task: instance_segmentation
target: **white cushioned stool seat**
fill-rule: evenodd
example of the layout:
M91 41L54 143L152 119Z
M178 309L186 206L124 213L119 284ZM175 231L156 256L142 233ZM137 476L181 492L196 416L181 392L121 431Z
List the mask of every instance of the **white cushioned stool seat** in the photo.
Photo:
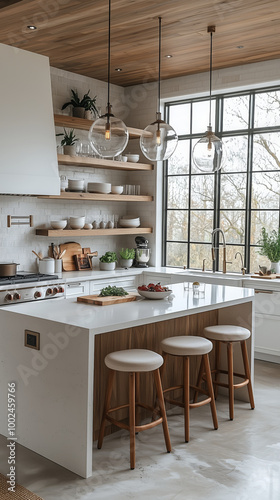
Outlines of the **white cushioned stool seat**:
M248 339L251 335L251 332L247 329L243 327L231 325L217 325L204 328L203 333L208 339L229 342L240 341Z
M212 342L203 337L195 336L190 336L182 335L184 336L179 336L167 338L161 341L161 346L162 350L166 353L173 355L184 356L201 355L209 353L212 350L213 346Z
M106 366L112 370L120 371L125 372L147 372L155 370L159 368L163 364L163 360L162 356L152 351L144 349L129 349L127 350L118 351L108 354L105 358L105 362Z

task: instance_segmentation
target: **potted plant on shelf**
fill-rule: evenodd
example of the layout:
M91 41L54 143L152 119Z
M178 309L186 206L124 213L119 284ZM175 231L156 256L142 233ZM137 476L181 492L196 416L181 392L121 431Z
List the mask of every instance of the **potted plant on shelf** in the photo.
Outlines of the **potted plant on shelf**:
M89 96L90 90L85 94L81 100L80 99L77 91L71 89L72 99L68 102L64 103L61 109L63 110L70 105L73 106L73 116L81 118L92 119L92 112L94 116L98 115L98 111L96 107L96 95L93 99Z
M74 133L74 129L70 130L68 133L64 127L64 134L62 133L56 134L56 136L64 136L62 140L61 141L61 146L63 146L63 150L65 155L76 156L76 149L75 142L79 140L76 138Z
M110 271L115 269L117 260L117 256L115 252L107 251L105 254L100 257L99 262L100 260L99 264L100 270Z
M120 265L122 268L126 268L126 269L131 267L133 263L133 259L135 258L135 249L132 248L132 249L127 248L123 249L123 248L119 251L120 259Z
M262 236L258 243L259 243L261 247L258 253L263 256L266 256L271 262L271 270L277 273L280 273L280 229L276 230L272 230L270 236L264 227L262 228L261 233Z

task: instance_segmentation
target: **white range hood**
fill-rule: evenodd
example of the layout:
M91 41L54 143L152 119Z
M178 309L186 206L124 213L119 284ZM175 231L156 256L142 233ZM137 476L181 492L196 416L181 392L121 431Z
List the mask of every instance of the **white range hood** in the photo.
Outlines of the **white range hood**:
M53 114L49 59L43 56L5 45L0 44L1 75L0 80L1 103L0 122L0 194L23 194L27 195L60 194L60 186L57 160L55 132Z

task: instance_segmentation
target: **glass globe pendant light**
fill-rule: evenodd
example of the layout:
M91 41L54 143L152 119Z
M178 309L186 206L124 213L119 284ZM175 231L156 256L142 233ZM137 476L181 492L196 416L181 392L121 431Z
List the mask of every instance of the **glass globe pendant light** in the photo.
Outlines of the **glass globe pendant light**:
M109 16L108 39L108 95L106 113L95 120L90 128L88 136L92 149L100 156L106 158L111 158L120 155L127 145L129 137L128 131L123 121L112 114L112 106L110 103L110 63L111 41L111 0L109 0Z
M161 17L159 17L159 64L158 87L158 99L156 117L156 121L146 127L140 139L140 148L145 157L151 161L160 161L167 160L174 152L178 143L178 137L175 131L171 126L161 119L160 104L160 81L161 59Z
M222 140L215 135L212 130L211 119L211 111L212 89L212 40L213 32L215 32L215 26L208 26L207 30L210 35L210 93L209 116L209 125L205 134L195 145L193 149L193 161L196 166L199 170L203 172L208 173L214 172L220 170L222 166L224 158L223 149L223 145Z

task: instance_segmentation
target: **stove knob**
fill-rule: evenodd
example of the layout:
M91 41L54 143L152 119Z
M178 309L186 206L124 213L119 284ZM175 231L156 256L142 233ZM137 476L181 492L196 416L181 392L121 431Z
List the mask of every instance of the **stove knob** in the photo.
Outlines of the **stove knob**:
M39 291L36 291L34 294L34 298L40 298L42 295L43 294Z
M53 290L50 288L49 287L46 291L46 296L51 295L53 294Z
M14 293L14 299L16 300L20 300L21 298L21 297L20 293L16 293L18 292Z
M58 288L56 287L54 287L52 291L53 295L54 295L58 293Z
M5 296L5 300L8 301L12 301L13 299L13 295L9 293Z
M64 288L63 287L59 287L58 290L59 293L64 293Z

